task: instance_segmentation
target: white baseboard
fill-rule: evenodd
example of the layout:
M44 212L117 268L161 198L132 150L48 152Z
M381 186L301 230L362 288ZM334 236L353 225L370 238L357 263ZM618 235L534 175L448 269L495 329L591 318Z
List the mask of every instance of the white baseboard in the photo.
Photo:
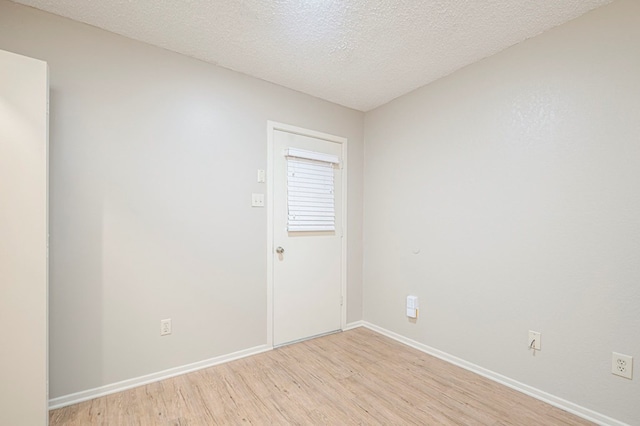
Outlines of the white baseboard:
M272 350L272 347L268 345L262 345L251 348L220 356L205 360L173 368L143 376L126 380L95 388L55 398L49 399L49 409L55 409L114 393L173 377L220 364Z
M522 383L439 350L373 324L365 321L358 321L347 324L342 331L346 331L361 327L365 327L418 350L475 373L501 384L600 425L613 426L629 426L629 425L594 411ZM227 362L272 350L270 345L262 345L229 354L139 377L55 398L49 400L49 409L55 409L136 387Z
M548 393L466 361L444 352L373 324L365 321L358 321L352 328L356 328L357 324L386 336L411 347L482 376L513 389L523 393L585 419L600 425L613 426L629 426L629 425L594 411Z
M363 327L365 324L364 325L364 321L361 320L346 324L345 327L343 327L342 331L346 331L354 329L359 327Z
M256 347L182 366L135 378L129 379L115 383L59 397L53 398L49 400L49 410L60 408L103 396L115 393L143 385L163 380L172 377L220 364L249 356L258 354L273 349L268 345L262 345ZM345 331L364 326L364 321L358 321L348 324L342 329Z

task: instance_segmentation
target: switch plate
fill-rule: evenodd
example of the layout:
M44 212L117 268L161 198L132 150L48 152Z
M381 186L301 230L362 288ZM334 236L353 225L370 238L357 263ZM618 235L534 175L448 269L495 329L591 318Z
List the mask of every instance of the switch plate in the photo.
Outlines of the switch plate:
M253 193L252 196L252 207L264 207L265 203L264 198L264 194L260 193Z
M172 328L171 319L163 319L162 321L161 319L160 330L160 334L161 336L170 335L172 332Z
M261 169L258 169L257 172L257 182L260 183L264 183L266 179L265 178L265 170Z
M541 333L539 332L529 330L528 335L528 343L529 349L540 350L541 350Z
M627 378L632 379L633 362L633 358L631 356L613 352L612 355L612 374Z

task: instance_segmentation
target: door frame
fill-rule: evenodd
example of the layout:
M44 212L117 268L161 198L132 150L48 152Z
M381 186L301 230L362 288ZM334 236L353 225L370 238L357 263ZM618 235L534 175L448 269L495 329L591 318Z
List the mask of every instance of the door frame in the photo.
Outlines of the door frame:
M10 329L3 342L14 350L8 358L2 356L0 374L9 369L20 377L19 382L11 385L13 393L7 397L1 389L3 400L13 408L0 413L0 423L18 418L30 424L49 425L49 193L49 106L50 98L49 65L44 61L0 49L1 62L9 64L8 69L23 74L16 78L22 82L5 94L2 87L0 96L9 101L8 117L19 115L16 135L3 142L8 148L9 158L15 153L24 167L20 169L19 179L26 180L20 189L27 192L26 196L14 189L2 194L2 203L10 203L15 211L27 212L21 215L9 214L7 225L0 225L10 227L20 221L20 226L12 230L0 245L10 251L18 243L22 249L12 251L20 259L16 262L9 261L7 270L2 270L2 286L9 290L10 299L16 299L19 303L8 306L8 301L0 300L0 308L5 310L3 320L11 322ZM28 343L20 347L12 347L26 339ZM19 357L24 353L29 353L27 357ZM23 126L28 127L28 131L22 131ZM6 276L12 278L5 284ZM9 167L7 176L12 172ZM8 263L3 261L1 267Z
M267 167L266 174L267 192L266 196L267 224L267 326L267 345L273 347L274 285L274 234L273 230L274 212L273 194L274 188L273 178L274 174L274 166L273 161L274 155L274 131L282 131L341 144L342 192L341 257L341 329L345 329L347 314L347 223L347 203L348 197L347 186L348 167L347 154L348 142L347 138L337 136L291 125L268 120L267 125Z

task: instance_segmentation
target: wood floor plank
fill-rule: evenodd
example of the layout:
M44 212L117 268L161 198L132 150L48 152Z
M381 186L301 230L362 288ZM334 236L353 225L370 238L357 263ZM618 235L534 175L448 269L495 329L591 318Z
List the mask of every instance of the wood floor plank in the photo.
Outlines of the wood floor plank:
M55 410L50 411L50 425L182 426L205 425L379 425L565 425L576 426L592 424L580 418L485 378L399 343L368 329L360 328L298 343L246 358Z

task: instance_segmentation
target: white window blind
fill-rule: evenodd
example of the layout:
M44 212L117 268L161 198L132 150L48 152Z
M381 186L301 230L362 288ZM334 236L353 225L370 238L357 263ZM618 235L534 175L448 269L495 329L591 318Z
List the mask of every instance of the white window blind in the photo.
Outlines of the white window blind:
M289 148L285 153L287 160L288 217L287 226L288 231L335 231L334 164L339 164L338 156L315 152Z

